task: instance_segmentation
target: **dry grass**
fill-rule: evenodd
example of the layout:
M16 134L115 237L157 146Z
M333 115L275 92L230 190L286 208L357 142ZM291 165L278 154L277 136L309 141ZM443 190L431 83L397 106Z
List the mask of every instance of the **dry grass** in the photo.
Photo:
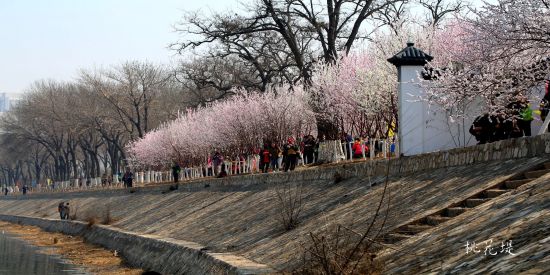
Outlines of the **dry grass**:
M93 216L88 216L85 220L86 223L87 221L87 226L90 227L91 227L96 224L97 224L97 217Z
M118 220L112 216L110 207L106 207L101 218L101 224L105 225L109 225L112 224Z
M70 236L58 233L52 233L46 232L37 227L31 226L24 226L4 222L0 222L0 230L3 230L34 245L44 247L52 247L54 250L47 250L55 254L59 254L73 264L85 267L91 273L95 274L118 275L135 275L142 274L143 270L131 268L124 265L122 260L119 256L115 256L113 252L91 244L85 243L81 237Z
M89 227L90 227L96 224L110 225L114 223L119 220L117 218L113 217L110 206L106 206L105 208L101 209L96 209L90 210L84 213L82 216L81 220L87 223Z

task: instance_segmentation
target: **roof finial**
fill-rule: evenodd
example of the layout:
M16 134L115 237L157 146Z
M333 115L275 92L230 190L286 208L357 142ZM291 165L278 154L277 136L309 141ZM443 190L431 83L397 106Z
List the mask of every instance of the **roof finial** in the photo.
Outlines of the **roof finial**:
M408 36L408 40L406 41L408 41L406 45L408 46L406 47L410 47L414 46L414 42L412 42L412 39L410 33Z

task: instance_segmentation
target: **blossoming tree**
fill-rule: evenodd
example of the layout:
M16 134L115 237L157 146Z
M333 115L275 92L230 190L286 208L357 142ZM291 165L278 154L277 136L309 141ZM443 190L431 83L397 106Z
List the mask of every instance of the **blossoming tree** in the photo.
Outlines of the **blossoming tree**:
M514 101L518 94L526 96L542 87L542 83L549 73L548 54L550 54L550 35L547 30L550 26L550 21L549 17L550 9L547 2L543 0L498 0L497 4L486 3L481 9L474 11L476 16L472 19L464 19L460 33L463 47L459 58L454 59L459 62L460 66L451 66L444 70L433 70L430 77L438 79L425 85L427 92L426 99L442 110L449 112L452 119L459 119L470 116L476 116L481 113L469 111L468 105L477 104L482 108L483 112L494 113L501 112L509 104ZM453 45L440 38L434 40L445 45Z
M174 120L149 133L142 138L129 145L128 149L135 164L145 168L157 168L169 165L173 160L188 165L197 165L206 164L207 157L215 151L219 151L227 156L233 156L251 153L265 142L275 142L280 143L289 136L297 136L305 134L316 134L314 114L308 104L308 95L300 87L296 87L292 90L284 86L276 87L265 93L249 93L243 90L235 90L237 95L225 101L217 102L207 107L187 111Z

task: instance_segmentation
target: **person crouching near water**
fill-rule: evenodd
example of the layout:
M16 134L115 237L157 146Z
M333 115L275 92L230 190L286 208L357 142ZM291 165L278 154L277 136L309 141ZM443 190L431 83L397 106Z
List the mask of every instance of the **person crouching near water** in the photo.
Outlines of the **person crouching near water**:
M69 218L70 210L69 203L68 201L65 205L65 202L60 202L58 206L58 211L60 214L60 218L63 220L68 220Z

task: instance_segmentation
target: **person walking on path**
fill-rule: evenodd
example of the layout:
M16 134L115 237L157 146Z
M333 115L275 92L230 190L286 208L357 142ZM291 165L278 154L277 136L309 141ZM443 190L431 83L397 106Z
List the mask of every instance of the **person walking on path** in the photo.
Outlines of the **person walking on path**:
M126 168L126 170L125 174L124 174L122 179L125 187L132 187L133 183L133 174L130 170L130 168Z
M356 138L352 146L353 156L353 158L358 159L362 158L363 156L363 145L361 144L361 140L358 138Z
M526 98L524 96L521 100L521 105L522 109L520 111L519 116L518 125L521 130L523 134L523 136L531 136L531 123L534 119L533 115L533 111L530 106Z
M60 217L63 221L65 214L64 210L65 208L65 204L64 202L60 202L58 205L58 211L60 215Z
M62 219L68 220L69 218L70 211L69 202L67 202L64 208L64 218Z
M268 172L271 158L271 155L268 144L264 144L264 147L262 151L261 150L260 158L261 156L260 168L263 173L267 173Z
M217 151L213 154L212 160L214 176L217 177L220 171L221 164L223 163L223 156Z
M278 143L273 142L271 145L270 150L269 148L270 158L271 168L274 172L279 170L280 169L279 164L279 157L281 153L281 150L277 144Z
M316 143L314 137L311 135L309 135L305 138L304 143L304 163L306 164L310 164L314 162L314 156Z
M181 169L180 164L179 166L178 162L175 162L173 166L172 167L172 173L174 181L174 183L178 183L179 181L179 177Z
M284 148L284 152L286 156L285 161L285 166L284 171L287 172L288 170L292 171L295 169L297 158L299 152L299 148L298 147L295 143L293 138L291 137L292 138L288 138L287 143Z

